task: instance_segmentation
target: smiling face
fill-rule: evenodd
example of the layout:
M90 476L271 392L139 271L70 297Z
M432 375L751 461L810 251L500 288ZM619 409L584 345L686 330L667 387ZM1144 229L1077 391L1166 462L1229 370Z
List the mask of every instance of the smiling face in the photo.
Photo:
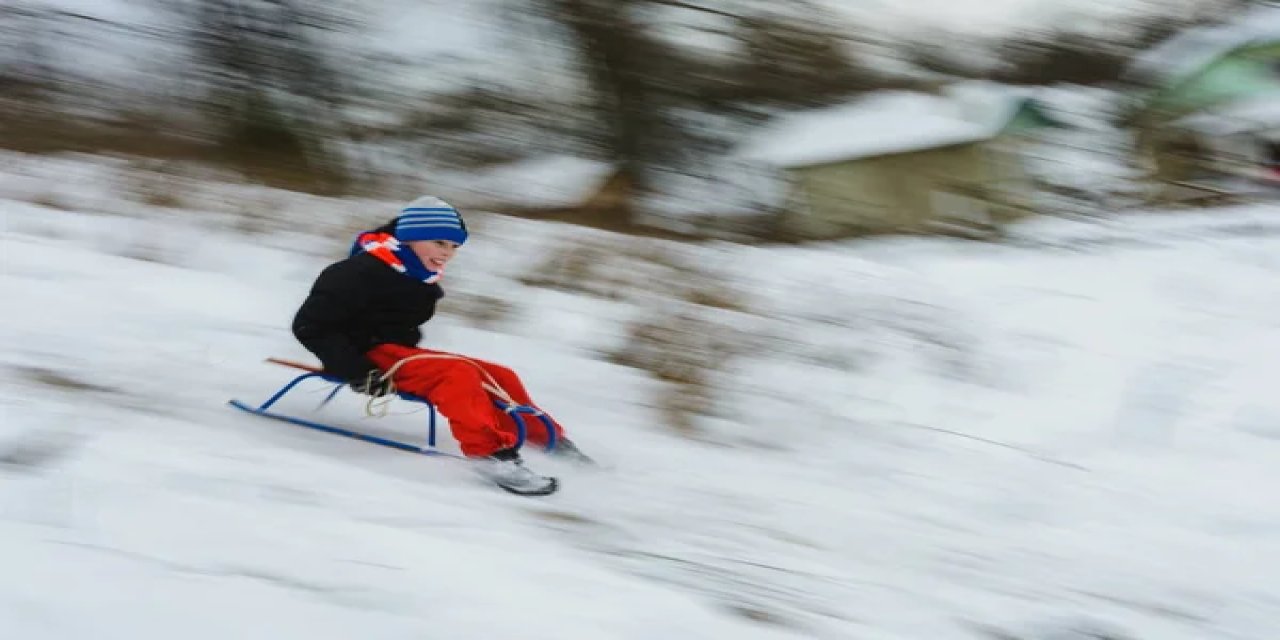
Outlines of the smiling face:
M443 270L445 266L454 256L460 245L447 240L422 240L407 243L411 249L429 270L438 272Z

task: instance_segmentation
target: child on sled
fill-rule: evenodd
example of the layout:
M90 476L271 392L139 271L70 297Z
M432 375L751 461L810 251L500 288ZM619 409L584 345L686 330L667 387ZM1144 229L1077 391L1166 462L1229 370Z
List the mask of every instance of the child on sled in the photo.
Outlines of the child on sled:
M481 471L500 486L516 493L541 494L555 490L555 480L527 470L516 448L517 430L512 417L494 405L493 399L536 408L516 372L501 365L457 354L420 348L420 326L434 315L437 302L445 295L440 283L446 266L469 236L460 212L442 200L428 195L414 200L385 226L359 234L348 258L328 266L319 275L295 317L292 328L297 339L321 360L325 372L348 381L350 388L377 398L400 391L428 399L447 419L464 455L482 462ZM581 462L590 461L563 433L563 428L553 420L557 445L552 453ZM542 420L529 420L528 441L544 445L550 437Z

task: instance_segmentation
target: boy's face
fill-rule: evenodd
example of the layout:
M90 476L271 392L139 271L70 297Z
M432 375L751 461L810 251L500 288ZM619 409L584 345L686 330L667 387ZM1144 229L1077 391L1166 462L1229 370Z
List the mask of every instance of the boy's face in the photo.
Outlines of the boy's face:
M448 262L454 257L459 245L453 242L445 240L424 240L409 242L409 246L427 268L433 271L441 271Z

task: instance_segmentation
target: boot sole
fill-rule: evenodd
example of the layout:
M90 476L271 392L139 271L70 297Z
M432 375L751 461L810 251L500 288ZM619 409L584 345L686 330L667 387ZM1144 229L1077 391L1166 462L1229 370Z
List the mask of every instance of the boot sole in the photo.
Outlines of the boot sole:
M525 490L496 483L499 488L510 493L517 495L530 497L545 496L555 493L558 489L559 484L557 479L551 478L549 484L545 487L529 490Z

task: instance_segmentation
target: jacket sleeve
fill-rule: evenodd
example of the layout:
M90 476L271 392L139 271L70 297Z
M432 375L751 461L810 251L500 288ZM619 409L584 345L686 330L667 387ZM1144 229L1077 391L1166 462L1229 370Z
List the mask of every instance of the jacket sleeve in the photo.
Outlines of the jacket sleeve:
M349 262L339 262L325 269L316 280L308 296L295 315L292 327L293 334L305 347L319 358L326 372L346 380L363 379L367 372L376 367L364 354L360 347L352 342L346 330L353 319L366 310L370 301L367 288L361 285L358 275Z

